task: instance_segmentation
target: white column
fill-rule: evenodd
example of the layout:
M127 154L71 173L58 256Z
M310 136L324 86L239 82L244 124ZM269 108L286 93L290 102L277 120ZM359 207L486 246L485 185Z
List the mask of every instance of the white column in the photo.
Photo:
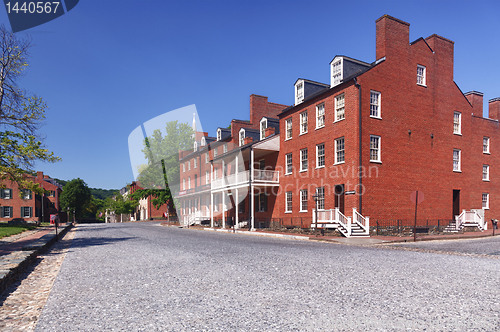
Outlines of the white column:
M250 168L249 166L250 172L250 177L251 181L250 190L250 198L251 206L250 205L251 212L250 210L251 218L251 231L255 231L255 209L254 188L253 180L254 170L254 151L255 150L251 149L250 158Z
M226 197L225 191L222 191L221 195L222 197L222 227L224 230L225 226L225 195Z
M238 228L239 228L239 193L237 187L235 190L235 197L234 201L235 207L235 229Z
M210 196L210 212L211 224L211 228L215 227L214 226L214 217L213 219L214 215L213 206L214 206L213 201L214 201L213 196L214 195L211 191Z

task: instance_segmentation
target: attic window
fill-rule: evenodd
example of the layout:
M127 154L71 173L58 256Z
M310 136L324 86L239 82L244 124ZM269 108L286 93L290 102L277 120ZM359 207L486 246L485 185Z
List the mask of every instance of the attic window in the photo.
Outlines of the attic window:
M295 86L295 104L298 104L302 102L304 98L304 85L303 81L299 81Z
M242 129L240 129L239 136L239 146L243 146L245 143L244 144L245 136L245 131L242 127Z
M267 127L267 119L265 118L263 118L260 123L260 138L261 140L265 138L265 131Z
M198 144L195 140L194 145L193 149L194 147L194 151L197 151L198 149Z
M331 86L335 86L341 83L342 79L343 79L342 70L342 58L341 58L336 61L331 63Z
M201 140L201 146L205 146L206 145L206 141L205 137L202 137Z
M218 128L217 133L217 141L220 141L221 139L221 130L222 129Z

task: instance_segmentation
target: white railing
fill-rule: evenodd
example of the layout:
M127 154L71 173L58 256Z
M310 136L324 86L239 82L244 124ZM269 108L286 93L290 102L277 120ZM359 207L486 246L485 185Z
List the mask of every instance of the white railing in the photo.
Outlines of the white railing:
M487 228L487 224L483 218L475 211L465 211L464 209L460 215L456 217L456 225L455 223L456 230L460 230L465 226L471 225L469 226L475 226L477 225L481 230L485 230Z
M365 234L369 234L369 217L364 217L359 213L357 212L356 208L353 208L353 221L357 224L362 228L363 228Z
M325 224L332 223L339 224L337 225L342 226L337 229L346 237L350 237L351 233L351 218L347 217L343 214L342 214L338 208L333 209L317 211L317 221L316 218L316 211L317 210L313 209L313 220L312 227L317 228L315 227L320 227Z
M224 187L239 185L248 183L250 171L245 171L234 174L229 175L218 179L214 179L211 184L211 188L212 190ZM279 171L263 170L254 170L254 174L253 181L259 183L268 183L279 184Z

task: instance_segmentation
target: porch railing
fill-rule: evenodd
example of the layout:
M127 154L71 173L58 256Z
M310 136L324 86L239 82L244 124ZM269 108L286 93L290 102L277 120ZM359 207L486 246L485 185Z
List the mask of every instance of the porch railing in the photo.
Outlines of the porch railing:
M248 183L249 179L250 171L245 171L225 176L221 178L212 180L211 187L212 190L221 188L229 186L233 186ZM279 184L279 172L270 170L254 170L253 175L254 173L253 181L256 183L266 183Z

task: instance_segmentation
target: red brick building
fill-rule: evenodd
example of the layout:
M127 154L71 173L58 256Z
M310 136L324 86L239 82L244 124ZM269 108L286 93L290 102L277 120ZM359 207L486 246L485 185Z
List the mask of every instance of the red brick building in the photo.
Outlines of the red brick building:
M50 215L55 214L60 216L60 222L67 222L66 214L60 211L59 197L62 191L62 186L53 179L39 171L36 176L29 176L33 182L40 184L46 193L43 197L39 195L34 194L30 190L26 190L18 188L17 184L10 181L3 181L4 188L0 189L1 193L0 198L0 216L2 221L9 221L13 219L22 219L29 222L50 222ZM22 190L22 195L19 194Z
M339 218L353 227L356 221L362 227L367 221L360 216L369 216L371 220L412 219L415 215L415 205L409 197L417 189L425 198L418 208L418 219L452 221L464 210L474 210L483 222L500 216L499 179L495 176L500 164L499 128L500 112L500 97L489 100L489 118L482 118L483 94L474 91L463 94L453 77L454 42L437 35L409 42L409 24L385 14L376 21L376 60L370 63L338 55L330 63L330 85L299 78L295 84L295 105L290 107L274 104L272 110L262 111L267 106L259 96L251 96L249 124L233 119L230 130L219 128L216 139L205 148L186 155L181 160L189 170L181 170L181 181L189 181L191 187L183 187L187 194L205 183L199 183L203 172L212 172L211 187L204 190L212 200L193 201L192 205L210 212L210 205L219 206L224 198L215 197L220 193L235 191L237 182L246 183L247 192L255 192L244 206L264 204L266 212L262 217L314 222L314 204L318 204L319 220L337 222ZM206 161L198 176L190 174L189 164L195 156L201 157L209 152L210 170ZM235 180L241 172L236 172L232 155L242 155L238 165L249 172L250 179ZM261 169L276 172L257 175L274 180L257 186L255 171ZM279 124L273 125L274 136L264 135L266 123L274 123L273 118L279 118ZM238 214L256 226L259 214L250 215ZM240 144L239 129L252 138ZM221 209L216 206L211 216L212 221ZM189 215L190 211L183 202L183 216ZM232 143L234 150L222 147Z

